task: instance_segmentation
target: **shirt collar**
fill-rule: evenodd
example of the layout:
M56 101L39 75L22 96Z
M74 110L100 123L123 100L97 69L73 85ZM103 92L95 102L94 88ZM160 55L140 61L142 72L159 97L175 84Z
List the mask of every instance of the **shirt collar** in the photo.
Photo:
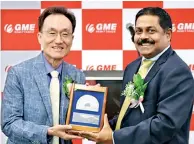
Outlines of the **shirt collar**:
M62 62L57 69L54 69L47 60L44 55L42 51L43 60L46 68L47 74L48 74L55 70L61 75L62 67Z

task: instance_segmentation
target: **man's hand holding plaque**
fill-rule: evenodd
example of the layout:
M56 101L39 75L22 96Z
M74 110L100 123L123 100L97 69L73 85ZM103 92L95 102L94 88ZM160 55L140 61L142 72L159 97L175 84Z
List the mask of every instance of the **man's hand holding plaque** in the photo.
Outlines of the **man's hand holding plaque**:
M75 133L76 135L76 131L83 131L98 132L102 129L106 104L107 96L107 92L108 88L106 87L102 87L98 84L94 86L89 86L87 83L86 85L78 84L73 83L71 87L67 89L71 89L69 94L71 95L69 97L70 99L68 111L66 122L67 125L71 125Z
M82 138L87 138L89 140L94 141L98 143L109 144L113 144L113 136L112 138L113 132L109 124L108 118L106 113L105 115L104 118L104 123L103 127L99 133L92 132L82 131L79 132L79 136L84 137Z

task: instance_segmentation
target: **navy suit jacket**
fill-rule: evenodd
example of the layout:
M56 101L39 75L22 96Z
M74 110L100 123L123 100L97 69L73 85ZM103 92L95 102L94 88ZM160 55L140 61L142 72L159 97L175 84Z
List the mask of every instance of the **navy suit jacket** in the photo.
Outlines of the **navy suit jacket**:
M193 77L189 68L170 47L166 52L163 53L160 57L155 63L145 78L145 82L149 82L147 88L145 92L143 104L145 111L143 114L139 108L128 108L128 109L121 123L121 129L114 131L113 135L115 144L175 144L188 144L190 124L190 119L191 119L193 103L194 95L194 82ZM125 70L123 80L123 90L126 84L133 79L133 75L137 72L140 66L142 58L138 58L138 59L128 65ZM113 130L114 130L116 125L117 117L110 121L110 124ZM121 99L121 107L124 100L124 96Z
M3 94L2 105L2 121L1 126L4 133L8 138L8 144L44 144L51 143L53 137L47 137L47 129L53 125L52 111L49 88L48 85L47 73L43 59L42 54L39 55L39 56L23 62L17 65L12 67L8 73ZM80 70L76 69L73 65L63 62L62 71L62 79L63 81L65 76L70 77L77 83L85 84L85 78L84 74ZM65 124L65 120L68 107L69 99L63 91L60 98L60 124ZM65 141L61 139L61 144L70 144L72 141Z

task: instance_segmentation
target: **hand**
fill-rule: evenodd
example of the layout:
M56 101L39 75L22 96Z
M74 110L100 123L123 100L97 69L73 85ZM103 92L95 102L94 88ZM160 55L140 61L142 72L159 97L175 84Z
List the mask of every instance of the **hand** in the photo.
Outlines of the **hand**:
M77 139L82 139L82 137L70 134L68 134L68 131L72 129L72 126L68 125L56 125L54 126L49 128L47 132L48 134L49 135L56 136L66 140Z
M85 83L86 86L93 86L100 87L101 85L99 83L95 85L90 85L90 83Z
M112 135L113 132L111 128L110 127L107 116L107 114L105 114L104 119L104 125L102 129L99 133L95 133L89 132L81 131L79 135L90 140L94 141L98 143L109 144L113 144L113 140Z

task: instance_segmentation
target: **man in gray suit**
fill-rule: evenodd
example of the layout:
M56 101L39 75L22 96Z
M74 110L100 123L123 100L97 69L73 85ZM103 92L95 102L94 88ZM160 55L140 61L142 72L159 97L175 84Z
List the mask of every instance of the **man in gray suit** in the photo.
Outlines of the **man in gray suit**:
M189 136L190 121L192 113L194 94L194 81L190 70L186 63L181 59L171 47L170 43L172 36L172 22L168 13L164 10L158 7L148 7L140 10L137 14L135 20L135 33L133 38L135 45L141 56L127 66L124 72L123 81L123 91L128 83L128 82L133 81L134 74L138 73L143 76L142 68L145 62L151 62L144 74L144 82L147 83L147 87L144 93L144 99L142 102L143 107L141 106L135 107L131 107L130 103L126 102L127 97L123 96L121 98L121 110L119 116L108 122L106 115L105 117L103 129L98 133L81 132L81 135L97 142L103 142L103 144L181 144L188 144ZM124 104L128 104L125 110L124 108ZM120 118L122 114L124 114L121 120Z
M68 107L69 99L68 97L62 89L62 84L64 83L65 77L71 78L76 83L85 84L85 78L84 74L73 66L63 61L63 58L69 53L74 36L73 35L76 24L75 15L65 8L63 7L51 7L44 10L44 11L40 16L38 20L39 27L38 40L43 50L38 56L14 66L11 69L8 73L3 94L2 105L2 125L1 125L3 133L8 137L8 144L29 144L34 143L45 144L49 143L56 144L69 144L73 138L80 138L77 136L71 135L67 133L67 129L71 129L71 125L64 125ZM50 83L52 79L51 74L53 70L58 73L59 93L58 109L57 109L59 118L58 119L59 124L55 125L53 123L53 117L57 112L52 110L56 107L52 107L53 103L50 96ZM53 137L61 138L54 143L52 141Z

